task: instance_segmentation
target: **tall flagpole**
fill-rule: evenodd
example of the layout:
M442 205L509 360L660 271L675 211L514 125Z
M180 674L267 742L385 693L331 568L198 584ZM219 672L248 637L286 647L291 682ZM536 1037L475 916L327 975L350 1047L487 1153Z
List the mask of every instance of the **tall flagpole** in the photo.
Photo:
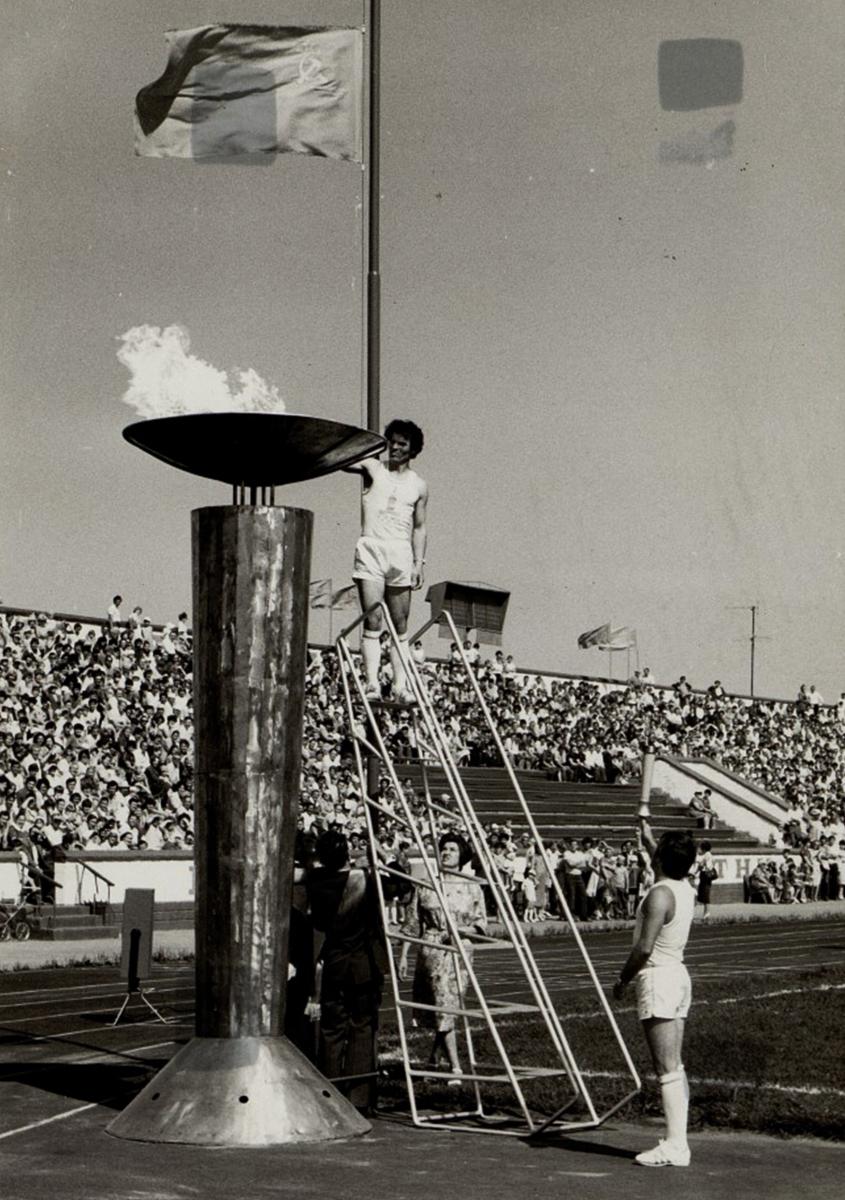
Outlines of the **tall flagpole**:
M366 376L367 398L367 428L374 432L379 432L381 422L380 405L380 253L379 230L380 202L380 0L369 0L369 106L367 171L368 175L368 259L366 292L367 326Z

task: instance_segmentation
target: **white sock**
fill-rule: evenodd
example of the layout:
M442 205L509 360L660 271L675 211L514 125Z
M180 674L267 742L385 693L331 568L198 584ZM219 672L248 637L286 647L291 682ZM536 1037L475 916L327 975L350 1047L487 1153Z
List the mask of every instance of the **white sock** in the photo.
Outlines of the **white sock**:
M666 1140L679 1149L687 1149L688 1087L685 1070L682 1065L678 1070L659 1076L662 1105L666 1121L667 1133Z
M398 634L398 648L392 641L390 648L390 659L393 672L393 686L394 694L408 689L408 683L405 663L408 657L408 634Z
M364 629L361 648L364 670L366 686L379 689L379 674L381 654L380 631Z

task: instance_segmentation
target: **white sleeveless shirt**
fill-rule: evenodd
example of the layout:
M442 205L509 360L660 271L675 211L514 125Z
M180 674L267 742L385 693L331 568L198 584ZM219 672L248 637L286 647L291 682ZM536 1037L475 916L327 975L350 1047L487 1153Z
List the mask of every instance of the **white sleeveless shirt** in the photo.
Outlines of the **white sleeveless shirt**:
M686 879L680 880L662 878L651 887L646 897L657 887L668 887L673 893L675 900L675 914L671 921L664 924L659 932L646 966L660 966L675 965L683 962L685 947L693 920L695 901L695 892ZM634 934L634 942L639 939L643 922L642 910L645 896L637 911Z
M387 540L410 541L413 527L414 510L421 493L421 479L412 469L400 472L392 472L377 461L372 465L370 486L364 491L362 496L364 536Z

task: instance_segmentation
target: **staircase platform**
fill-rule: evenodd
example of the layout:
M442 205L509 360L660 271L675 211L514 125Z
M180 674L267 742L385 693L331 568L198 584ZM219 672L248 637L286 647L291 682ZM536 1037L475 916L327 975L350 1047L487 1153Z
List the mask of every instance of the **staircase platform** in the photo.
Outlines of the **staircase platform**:
M27 916L32 928L32 940L63 941L101 939L112 939L121 934L123 919L123 906L119 904L113 905L97 905L78 905L53 907L45 904ZM154 930L159 931L169 929L191 929L194 924L194 902L157 902L154 912Z
M635 836L640 795L640 784L577 783L552 780L539 772L517 771L516 776L541 837L546 841L590 837L618 844ZM508 774L504 768L464 767L460 773L482 825L509 823L516 836L528 831ZM651 800L652 828L657 833L670 829L693 829L697 837L706 837L712 844L714 853L759 853L764 847L747 832L731 828L718 819L710 830L698 829L684 805L653 791ZM399 778L410 778L416 788L422 785L422 768L416 762L398 765ZM428 780L432 793L449 790L444 775L436 769L429 769Z

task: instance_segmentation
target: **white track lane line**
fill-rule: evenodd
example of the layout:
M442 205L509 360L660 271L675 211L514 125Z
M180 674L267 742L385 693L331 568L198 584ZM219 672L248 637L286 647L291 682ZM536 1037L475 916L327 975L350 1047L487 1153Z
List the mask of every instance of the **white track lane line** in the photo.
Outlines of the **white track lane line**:
M114 1059L132 1059L143 1051L180 1044L175 1038L170 1040L145 1045L124 1051L112 1051L107 1049L95 1050L87 1054L71 1054L57 1062L52 1060L45 1063L32 1063L27 1071L14 1071L5 1075L0 1075L0 1083L9 1081L17 1083L23 1081L30 1076L39 1074L46 1070L61 1066L91 1065ZM144 1059L138 1060L143 1065Z
M117 1097L109 1097L101 1102L93 1102L55 1115L6 1132L0 1133L0 1140L6 1139L74 1116L99 1106L103 1103Z
M4 1019L0 1016L0 1027L7 1030L16 1025L24 1025L29 1026L36 1023L75 1016L96 1015L106 1014L114 1011L110 1008L89 1008L68 1012L58 1011L38 1016ZM159 992L144 993L158 997L164 994ZM125 997L126 991L114 994L118 997ZM192 1003L192 999L176 1003ZM172 1006L175 1001L168 1001Z
M89 1027L65 1033L55 1034L39 1035L29 1040L36 1043L54 1041L58 1041L85 1033L91 1034L116 1030L121 1027L110 1025L100 1026L93 1029ZM194 1013L186 1014L186 1020L166 1021L167 1028L194 1027ZM137 1022L133 1022L133 1028L158 1025L162 1023L152 1019Z
M838 991L845 990L845 984L823 984L806 988L780 989L736 997L727 997L714 1000L702 999L694 1000L694 1004L697 1009L703 1007L715 1007L796 995L807 995L815 992ZM607 1016L604 1009L593 1010L569 1014L558 1014L560 1020L564 1023L582 1020L591 1020ZM613 1009L616 1014L631 1013L638 1011L633 1004Z
M110 1101L117 1098L117 1096L109 1096L98 1102L92 1102L18 1128L0 1133L0 1140L4 1140L75 1116L94 1108L100 1107ZM140 1053L140 1051L158 1048L176 1043L172 1040L134 1048L132 1051L124 1051L124 1055ZM108 1055L108 1051L103 1053Z
M845 1090L829 1087L820 1087L809 1085L790 1085L771 1083L758 1083L754 1081L690 1076L689 1081L691 1087L700 1086L716 1086L733 1089L753 1089L805 1096L831 1096L845 1099ZM629 1077L623 1073L619 1072L585 1070L580 1074L592 1078L625 1079Z
M13 996L43 995L45 991L49 991L50 995L65 992L85 991L100 988L114 989L115 985L115 980L98 983L90 982L85 984L71 985L65 985L59 988L50 988L44 987L25 989L18 989L7 991L0 991L0 997ZM177 983L184 980L187 986L194 983L194 973L182 975L171 975L142 980L145 983Z
M86 997L70 996L55 999L50 995L44 995L42 1000L34 1002L32 1000L18 1001L8 1004L0 1001L0 1024L4 1023L2 1013L7 1010L22 1008L31 1009L37 1005L56 1004L79 1002ZM157 988L145 989L144 995L160 995L184 992L190 992L194 989L192 983L179 987ZM97 993L90 997L93 1003L111 997L117 997L121 998L126 995L126 983L122 987L114 988L110 991ZM73 1012L65 1014L59 1009L55 1009L55 1016L70 1015L79 1015ZM44 1019L40 1017L32 1019Z
M94 1108L101 1107L118 1096L108 1096L97 1102L92 1102L18 1128L0 1133L0 1140L4 1140L75 1116ZM130 1051L121 1052L124 1056L179 1043L171 1040L146 1045L134 1048ZM116 1052L103 1051L100 1056L114 1057Z

